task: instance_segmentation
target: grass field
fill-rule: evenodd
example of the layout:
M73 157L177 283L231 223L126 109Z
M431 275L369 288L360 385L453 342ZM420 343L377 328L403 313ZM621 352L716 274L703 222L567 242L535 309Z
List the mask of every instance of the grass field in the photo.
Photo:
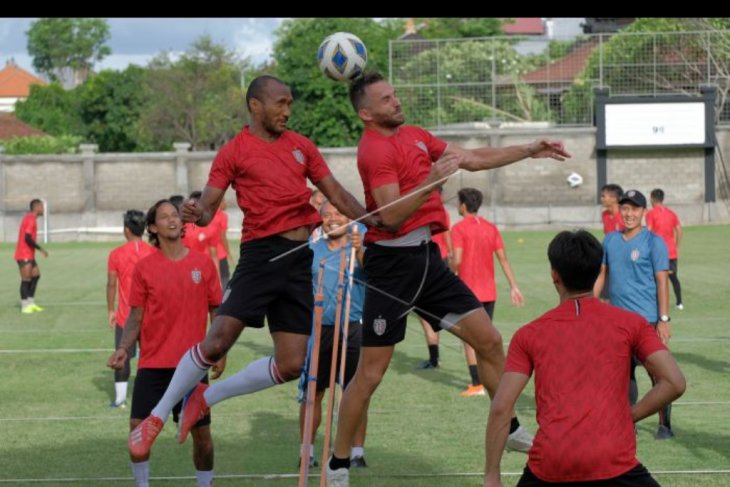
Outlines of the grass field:
M107 253L115 244L80 243L48 244L50 258L41 260L42 277L35 301L46 307L46 312L21 317L18 306L19 279L10 244L0 244L0 485L22 485L45 480L41 485L78 486L132 485L126 450L128 410L111 410L112 374L104 365L114 342L107 325L104 299ZM638 425L638 456L664 486L730 486L730 365L728 319L730 312L730 226L686 227L678 268L685 295L685 311L672 310L674 337L671 346L688 379L687 393L675 404L673 420L675 440L655 442L656 416ZM351 474L353 486L481 486L484 429L489 401L484 397L461 398L458 393L466 386L468 377L460 344L451 335L442 335L442 367L432 372L413 369L427 354L420 326L412 318L406 340L397 347L392 365L372 402L366 456L371 468ZM216 406L213 415L217 486L296 485L298 447L296 384L292 383L249 396L231 399ZM519 310L509 305L503 275L498 275L500 296L494 320L507 341L518 327L558 303L550 278L545 248L555 232L505 232L503 238L527 305ZM151 470L153 484L195 486L189 444L176 445L173 426L169 423L153 449ZM229 354L228 373L272 350L267 331L246 331ZM532 383L518 402L522 423L535 431ZM523 469L526 456L509 452L503 459L503 472L517 473ZM640 372L640 391L647 391L648 379ZM518 476L507 476L505 485L515 485Z

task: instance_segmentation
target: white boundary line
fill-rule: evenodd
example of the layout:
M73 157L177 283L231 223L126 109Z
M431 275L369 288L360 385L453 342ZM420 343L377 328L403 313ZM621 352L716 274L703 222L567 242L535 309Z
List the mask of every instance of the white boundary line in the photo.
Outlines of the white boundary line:
M66 478L26 478L0 479L0 483L38 483L61 482L106 482L129 481L132 477L68 477ZM452 473L416 473L384 474L367 476L369 478L440 478L463 477L483 477L484 472L454 472ZM256 479L269 480L299 478L297 473L285 473L275 474L215 474L216 479ZM713 470L705 469L703 470L652 470L651 475L696 475L700 474L713 475L725 475L730 474L730 470L722 469ZM196 480L194 476L166 476L158 477L152 476L149 480L162 481ZM502 472L502 476L521 476L524 472ZM320 474L310 474L309 478L319 478Z
M115 351L111 348L105 348L101 349L0 349L0 354L22 354L45 353L81 353L83 352L98 353L102 352L111 353Z

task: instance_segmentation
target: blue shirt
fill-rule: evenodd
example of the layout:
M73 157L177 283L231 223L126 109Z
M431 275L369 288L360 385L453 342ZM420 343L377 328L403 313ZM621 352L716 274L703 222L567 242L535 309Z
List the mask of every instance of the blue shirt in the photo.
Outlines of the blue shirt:
M623 233L618 231L610 233L605 237L603 244L604 249L603 264L607 265L609 276L609 296L612 304L622 308L639 313L650 323L656 323L658 319L658 305L656 280L655 273L669 270L668 250L661 237L651 232L647 228L643 228L639 234L627 241L623 237Z
M328 248L326 239L321 239L314 243L310 240L310 248L313 252L312 271L314 292L316 293L320 261L325 258L325 270L323 283L324 305L322 325L327 326L334 326L337 304L339 257L342 248L333 251ZM365 292L365 286L361 283L366 279L360 264L356 260L354 269L349 321L361 321ZM348 242L343 248L346 255L346 273L349 268L349 263L352 245ZM344 317L346 299L345 288L343 288L342 301L342 316ZM365 226L358 224L358 230L363 237L367 230ZM343 284L347 285L347 274L345 274Z

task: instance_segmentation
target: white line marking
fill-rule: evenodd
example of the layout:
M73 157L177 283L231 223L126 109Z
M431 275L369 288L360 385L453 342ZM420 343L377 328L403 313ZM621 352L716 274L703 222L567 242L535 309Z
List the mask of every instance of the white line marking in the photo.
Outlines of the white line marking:
M22 354L45 353L84 353L82 352L98 353L102 352L106 353L110 353L114 351L112 348L104 348L102 349L0 349L0 354Z

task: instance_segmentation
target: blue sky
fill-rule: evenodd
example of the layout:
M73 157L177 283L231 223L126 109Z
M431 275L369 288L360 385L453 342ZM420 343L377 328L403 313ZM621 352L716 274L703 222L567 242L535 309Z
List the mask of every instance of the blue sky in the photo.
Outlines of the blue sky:
M181 18L109 18L108 22L111 30L111 37L108 43L113 53L97 65L97 69L124 69L130 63L144 65L159 52L165 50L177 52L185 51L191 43L204 34L210 35L215 42L222 44L244 56L250 57L256 64L268 59L271 53L275 28L281 24L282 18L205 18L201 19ZM35 19L25 18L0 18L0 69L10 57L15 59L16 63L25 69L32 71L32 59L27 53L27 37L25 33Z

